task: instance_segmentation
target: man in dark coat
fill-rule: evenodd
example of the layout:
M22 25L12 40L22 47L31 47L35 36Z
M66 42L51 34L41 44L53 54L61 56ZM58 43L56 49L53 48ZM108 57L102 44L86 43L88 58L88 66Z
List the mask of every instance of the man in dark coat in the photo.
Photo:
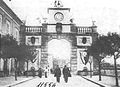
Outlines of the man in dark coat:
M40 67L38 71L38 75L41 79L42 75L42 69Z
M32 76L35 77L35 69L36 68L32 67L31 66Z
M64 80L67 84L68 80L68 77L70 77L69 74L70 76L70 71L68 67L65 65L63 69L63 74Z
M56 77L57 82L60 82L61 72L61 71L58 65L57 65L54 72L54 76Z

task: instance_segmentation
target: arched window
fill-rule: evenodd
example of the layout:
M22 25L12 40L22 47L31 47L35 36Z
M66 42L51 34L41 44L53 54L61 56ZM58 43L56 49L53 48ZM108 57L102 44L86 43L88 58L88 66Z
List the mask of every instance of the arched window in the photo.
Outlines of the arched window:
M11 25L10 21L6 20L6 31L4 31L8 34L11 34Z
M0 13L0 33L2 30L2 15Z

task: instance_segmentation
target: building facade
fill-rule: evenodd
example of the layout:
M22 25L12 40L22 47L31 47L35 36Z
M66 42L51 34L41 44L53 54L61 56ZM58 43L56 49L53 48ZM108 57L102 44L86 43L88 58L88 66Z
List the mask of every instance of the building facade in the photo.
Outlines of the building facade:
M22 23L22 22L18 17L11 9L12 8L9 8L7 4L2 0L0 0L0 34L2 38L2 35L6 35L9 34L13 36L19 43L20 39L20 35L19 33L20 31L20 27ZM14 61L12 58L8 60L7 62L7 66L9 73L12 69L13 67L14 69ZM0 71L3 71L4 63L3 59L1 57L0 59Z
M96 30L97 26L96 26L93 21L93 25L89 26L77 26L74 24L70 14L70 8L64 8L62 4L59 0L56 0L54 4L54 7L50 8L47 9L48 15L48 22L43 23L42 26L22 26L21 29L22 42L28 44L33 47L35 47L38 52L38 56L36 58L36 63L32 64L30 62L30 65L34 66L37 70L40 66L41 67L45 68L43 67L49 66L49 62L48 45L49 41L54 40L52 39L57 39L59 40L64 39L68 41L70 43L71 47L70 61L70 65L71 71L75 72L81 70L83 70L85 66L86 67L89 69L90 65L87 61L87 63L85 63L85 58L87 55L85 51L86 51L89 46L96 40L98 34ZM36 39L34 40L34 45L32 42L32 38ZM92 64L93 66L93 63Z
M18 42L23 43L32 47L36 48L37 57L34 59L34 63L30 62L29 63L29 70L34 66L37 71L39 67L45 68L46 66L50 66L50 68L54 67L49 65L49 64L54 65L53 63L53 59L49 59L48 47L48 43L53 40L55 39L59 40L63 39L69 42L70 44L70 57L68 62L67 60L67 63L69 66L71 70L71 71L76 72L80 70L82 71L85 67L89 70L90 68L89 59L86 64L85 59L87 56L86 50L96 40L98 34L96 30L97 26L94 23L90 26L76 26L71 17L71 12L70 8L64 8L61 1L60 0L56 0L54 3L54 7L50 8L47 9L48 15L47 22L42 23L42 26L27 26L22 24L22 22L12 10L5 4L3 0L0 0L0 32L1 36L4 35L9 34L14 36ZM14 71L14 58L13 60L12 58L7 61L8 70L9 72ZM3 59L1 57L0 62L0 71L3 71L4 63ZM26 70L26 63L22 64L20 64L24 66L24 70ZM92 67L93 65L93 58L90 58L92 62ZM62 64L61 65L65 63L65 61L60 63Z

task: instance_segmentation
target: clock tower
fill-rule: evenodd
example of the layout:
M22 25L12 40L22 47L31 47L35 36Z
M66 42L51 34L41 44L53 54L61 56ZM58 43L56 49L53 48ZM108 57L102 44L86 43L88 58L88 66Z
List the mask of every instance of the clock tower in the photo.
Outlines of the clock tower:
M65 32L69 33L70 31L70 24L71 22L70 21L71 17L70 12L70 8L63 8L63 6L60 0L56 0L54 3L54 7L52 8L48 8L48 24L47 28L48 26L47 31L48 32L56 33L57 31L57 27L56 29L57 25L60 26L61 24L63 34L64 32L67 33Z
M52 8L48 8L48 12L49 16L48 19L48 23L52 24L50 23L54 24L59 22L63 24L69 24L70 22L70 18L71 20L70 15L70 8L63 8L61 7L57 8L59 7L56 7Z

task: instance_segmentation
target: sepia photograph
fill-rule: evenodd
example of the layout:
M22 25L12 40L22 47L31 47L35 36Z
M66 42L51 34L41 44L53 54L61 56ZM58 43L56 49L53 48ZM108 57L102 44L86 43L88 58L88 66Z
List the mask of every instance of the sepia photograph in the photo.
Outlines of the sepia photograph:
M120 87L120 9L119 0L0 0L0 87Z

